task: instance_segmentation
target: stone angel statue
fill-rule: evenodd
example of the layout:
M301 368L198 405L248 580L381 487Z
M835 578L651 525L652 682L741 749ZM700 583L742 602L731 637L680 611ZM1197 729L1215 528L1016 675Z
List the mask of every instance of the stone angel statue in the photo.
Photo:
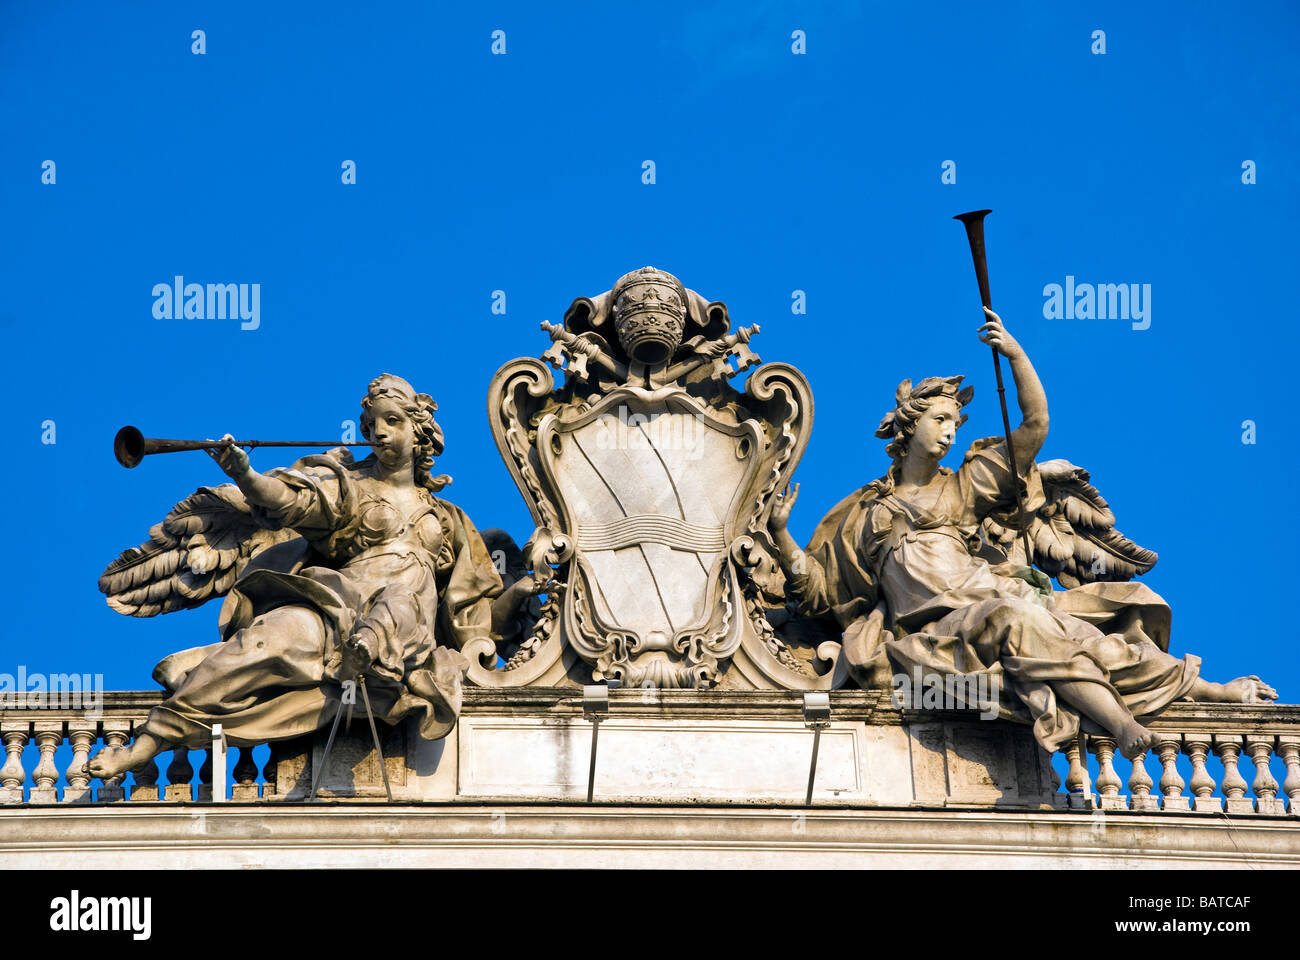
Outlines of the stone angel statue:
M1157 556L1123 537L1114 527L1114 516L1083 470L1063 460L1034 464L1048 432L1047 397L1028 357L997 315L988 309L979 336L1010 362L1023 420L1010 436L1021 477L1011 476L1006 438L977 439L956 472L938 465L953 444L974 390L957 377L904 380L874 435L885 440L892 463L885 475L850 494L822 520L807 548L800 550L786 529L799 486L791 485L775 504L769 523L788 582L803 615L835 618L843 632L844 655L863 686L889 686L891 669L944 676L989 674L983 689L999 689L1000 715L1032 722L1035 738L1053 752L1077 735L1082 718L1114 737L1130 759L1153 746L1157 737L1134 718L1154 713L1177 699L1252 703L1277 698L1276 690L1251 675L1221 685L1201 679L1199 657L1169 655L1170 609L1156 593L1131 578L1152 568ZM1032 557L1023 556L1014 483L1021 484ZM976 690L969 675L952 689ZM1049 575L1067 589L1053 591Z
M479 636L498 637L535 584L523 577L505 591L484 541L463 510L435 496L451 479L430 473L445 444L433 400L400 378L385 373L371 382L362 401L361 427L373 453L357 463L345 447L303 458L289 468L258 473L237 445L207 451L235 484L202 488L176 505L141 547L128 549L106 569L98 583L113 610L142 618L194 607L222 595L221 642L169 655L153 672L169 694L150 714L130 746L104 749L89 764L89 774L109 780L174 745L197 747L207 742L211 725L219 721L232 745L245 746L307 734L331 722L340 706L342 682L362 674L377 718L392 723L414 713L424 739L443 738L454 726L460 709L462 676L468 664L457 650Z

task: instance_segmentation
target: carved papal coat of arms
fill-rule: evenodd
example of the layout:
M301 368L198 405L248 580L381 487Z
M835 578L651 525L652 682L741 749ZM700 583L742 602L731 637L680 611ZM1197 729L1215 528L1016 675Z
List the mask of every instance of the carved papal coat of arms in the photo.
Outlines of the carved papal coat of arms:
M472 650L471 679L482 685L507 686L617 680L625 685L670 688L815 688L832 686L839 647L834 643L800 651L777 636L769 616L783 601L767 524L772 499L792 475L808 439L814 411L811 390L801 373L787 364L764 364L748 345L758 325L733 330L725 303L707 301L670 274L648 267L625 275L605 294L575 299L560 324L542 323L553 343L540 359L520 358L503 365L491 384L488 402L493 437L535 519L536 529L523 551L524 566L553 581L516 648ZM558 388L548 365L565 372ZM749 371L742 393L732 379Z

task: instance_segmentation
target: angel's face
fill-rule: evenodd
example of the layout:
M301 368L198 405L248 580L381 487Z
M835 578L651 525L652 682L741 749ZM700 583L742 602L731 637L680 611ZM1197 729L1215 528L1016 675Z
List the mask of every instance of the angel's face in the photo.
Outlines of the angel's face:
M394 470L412 462L415 439L414 425L408 415L398 403L387 397L380 397L372 405L369 412L373 419L369 437L375 454L384 466Z
M928 459L938 460L945 456L953 445L960 420L960 409L956 401L945 397L939 397L931 403L920 417L908 445L908 452L918 454Z

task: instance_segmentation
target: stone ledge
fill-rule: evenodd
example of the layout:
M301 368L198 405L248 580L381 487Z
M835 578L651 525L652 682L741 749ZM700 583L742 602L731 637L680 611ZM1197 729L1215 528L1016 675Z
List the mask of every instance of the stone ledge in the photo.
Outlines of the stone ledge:
M799 718L803 694L798 691L675 690L633 688L610 691L611 710L627 716L712 716L742 714L753 717ZM1187 732L1250 733L1263 730L1300 733L1300 705L1278 704L1214 704L1182 702L1172 704L1156 715L1141 718L1154 729ZM550 687L489 688L467 685L464 690L465 713L517 711L533 715L581 715L580 686ZM845 720L863 720L876 725L892 725L909 722L969 719L969 712L896 710L890 705L890 690L831 690L830 695L835 718ZM103 718L143 718L151 708L162 702L163 693L153 691L105 691L103 705ZM0 708L0 720L16 721L53 718L82 719L85 711L35 706Z
M1300 833L1291 820L1258 817L1233 820L1229 831L1223 818L1172 814L1107 813L1103 814L781 808L742 809L686 805L436 804L388 806L338 802L311 806L143 805L126 808L42 808L0 811L0 868L118 869L123 868L345 867L886 868L958 867L1144 869L1300 867Z

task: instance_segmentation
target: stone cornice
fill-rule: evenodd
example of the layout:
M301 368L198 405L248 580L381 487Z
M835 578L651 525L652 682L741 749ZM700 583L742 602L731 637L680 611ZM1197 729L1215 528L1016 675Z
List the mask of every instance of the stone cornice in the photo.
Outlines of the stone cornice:
M570 867L949 867L953 866L1119 868L1300 868L1300 834L1291 818L1235 818L1230 832L1218 816L1111 813L1082 816L1067 813L759 808L678 805L430 804L390 806L341 802L310 807L140 805L126 808L58 807L0 810L0 867L92 868L281 866Z

